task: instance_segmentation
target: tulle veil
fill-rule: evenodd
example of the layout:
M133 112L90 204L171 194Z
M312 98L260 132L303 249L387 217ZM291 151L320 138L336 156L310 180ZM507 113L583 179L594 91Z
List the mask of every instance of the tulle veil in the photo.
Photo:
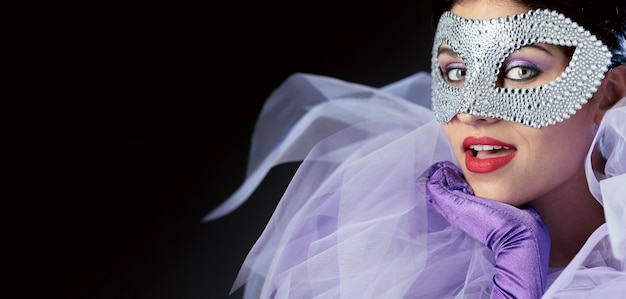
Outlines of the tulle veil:
M493 253L457 229L449 226L445 220L425 206L422 173L435 162L444 160L455 161L448 143L430 108L430 75L420 72L381 88L375 88L324 76L301 73L293 74L270 95L262 110L254 131L246 179L239 189L220 206L203 219L209 221L230 213L248 198L272 167L281 163L296 161L302 162L265 229L246 258L233 287L233 291L245 285L245 298L489 298L492 281ZM626 144L626 105L618 105L607 112L594 141L602 146L608 164L602 176L591 169L591 149L586 162L586 170L590 191L605 206L606 223L595 231L571 263L565 269L552 269L548 278L550 285L543 298L575 298L582 295L621 299L626 292Z

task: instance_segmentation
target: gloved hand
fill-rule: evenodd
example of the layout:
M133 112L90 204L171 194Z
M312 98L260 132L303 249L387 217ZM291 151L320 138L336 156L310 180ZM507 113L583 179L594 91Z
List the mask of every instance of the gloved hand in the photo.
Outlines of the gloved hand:
M428 170L428 181L426 185L426 198L429 205L439 213L453 226L461 230L484 244L495 253L494 286L491 293L491 298L540 298L545 290L550 244L549 234L546 228L535 209L530 206L519 208L508 204L482 198L473 195L473 191L463 178L460 169L449 161L433 164Z

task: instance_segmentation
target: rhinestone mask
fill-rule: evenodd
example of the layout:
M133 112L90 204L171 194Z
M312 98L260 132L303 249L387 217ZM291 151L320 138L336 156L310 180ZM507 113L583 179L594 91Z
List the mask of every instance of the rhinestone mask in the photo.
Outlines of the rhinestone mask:
M517 15L487 20L474 20L462 18L448 11L442 15L438 24L432 51L433 107L436 118L441 123L449 122L456 114L461 112L483 117L496 118L523 124L538 128L558 123L574 114L590 99L602 80L610 64L611 53L605 45L585 29L558 12L540 9ZM531 88L509 88L496 86L501 67L506 57L515 50L534 43L542 43L576 48L565 71L553 81ZM439 69L437 58L438 49L443 44L447 44L465 61L466 76L462 87L456 87L446 83Z

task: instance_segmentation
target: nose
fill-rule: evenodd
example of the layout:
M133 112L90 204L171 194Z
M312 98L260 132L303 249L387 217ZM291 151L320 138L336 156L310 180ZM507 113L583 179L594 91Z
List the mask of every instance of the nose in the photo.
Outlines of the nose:
M465 113L458 113L456 117L463 123L467 125L478 125L482 124L484 125L493 123L499 121L499 120L500 119L473 115Z

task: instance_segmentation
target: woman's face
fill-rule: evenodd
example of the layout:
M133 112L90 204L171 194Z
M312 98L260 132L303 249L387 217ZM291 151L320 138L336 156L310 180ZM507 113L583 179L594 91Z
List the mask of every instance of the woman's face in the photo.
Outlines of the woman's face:
M586 184L583 162L594 135L594 124L595 106L589 102L566 121L538 129L518 123L460 113L449 122L443 125L443 129L451 144L456 158L463 170L466 179L478 196L508 203L517 206L533 201L554 196L565 196L574 184ZM566 69L570 58L568 51L558 46L547 44L534 44L520 49L510 54L504 62L497 85L503 87L529 88L549 82L557 78ZM488 19L528 12L528 8L510 1L498 1L478 0L476 1L461 1L452 7L452 12L461 17L473 19ZM465 74L465 62L446 45L442 45L437 56L439 67L447 83L456 86L462 86Z

